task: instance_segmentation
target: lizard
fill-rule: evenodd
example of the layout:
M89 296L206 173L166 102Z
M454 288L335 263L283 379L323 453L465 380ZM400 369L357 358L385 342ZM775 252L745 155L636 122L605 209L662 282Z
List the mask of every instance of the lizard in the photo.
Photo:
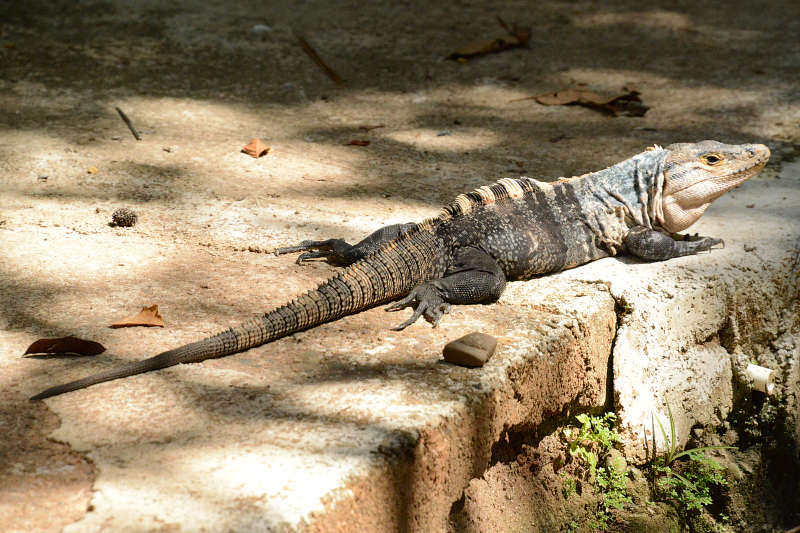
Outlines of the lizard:
M296 262L322 258L345 269L294 300L215 335L72 382L50 388L30 398L35 401L108 381L173 366L231 355L390 301L388 312L413 307L413 314L394 329L402 330L424 316L435 327L453 305L491 303L501 296L508 280L522 280L566 269L606 257L627 254L646 261L661 261L711 250L724 242L719 238L682 235L718 197L760 172L770 158L770 150L762 144L729 145L713 141L655 146L604 170L547 183L530 178L506 178L459 196L437 216L415 224L394 224L380 229L353 246L340 239L310 241L275 250L276 254L303 252Z

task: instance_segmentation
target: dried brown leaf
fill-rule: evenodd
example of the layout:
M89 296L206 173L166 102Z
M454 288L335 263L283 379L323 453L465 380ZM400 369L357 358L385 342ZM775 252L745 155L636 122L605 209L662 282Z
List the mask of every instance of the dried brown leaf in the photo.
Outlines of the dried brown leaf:
M345 143L346 145L363 146L367 146L371 144L371 140L367 140L353 139Z
M509 34L495 39L487 40L478 40L467 43L458 48L445 59L463 61L468 59L515 48L527 48L529 39L531 35L530 31L519 28L515 24L511 26L508 25L498 16L498 22Z
M255 158L261 157L271 152L272 148L265 145L263 143L260 139L254 138L250 143L242 148L242 152L243 152Z
M530 97L524 99L533 99L543 105L577 105L589 108L607 115L612 116L622 113L631 116L643 116L649 108L643 104L638 91L634 90L629 90L625 93L618 96L609 98L585 89L568 88L563 90Z
M459 59L469 59L522 46L520 40L515 35L507 35L495 39L479 40L467 43L459 47L449 55L446 59L456 60Z
M598 105L605 103L608 99L597 93L582 89L570 88L558 91L530 97L543 105L564 105L586 103Z
M158 305L154 305L150 307L144 307L137 315L120 320L110 325L111 328L133 327L137 326L152 327L162 327L165 325L163 320L158 311Z
M606 105L615 111L615 112L625 114L629 116L642 117L649 110L648 106L644 105L640 97L640 93L635 90L630 90L625 94L621 95L608 102Z
M40 339L31 344L23 355L36 354L75 354L79 355L92 356L100 354L106 351L106 348L99 343L69 336L71 337L66 337L50 339Z

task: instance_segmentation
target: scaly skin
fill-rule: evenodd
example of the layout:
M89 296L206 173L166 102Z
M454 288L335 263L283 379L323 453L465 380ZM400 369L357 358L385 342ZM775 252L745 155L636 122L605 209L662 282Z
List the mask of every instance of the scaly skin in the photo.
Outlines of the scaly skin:
M691 226L717 197L755 175L769 161L769 149L762 145L726 145L712 141L671 145L664 149L656 147L602 171L547 184L526 178L507 179L458 197L440 216L417 224L395 225L380 229L353 247L339 239L311 242L277 250L276 254L303 251L297 262L318 257L346 266L345 270L292 302L211 337L127 365L49 389L31 398L38 400L104 382L154 370L233 354L398 298L403 298L386 309L392 312L413 305L413 315L395 329L403 329L424 315L435 326L452 305L484 303L499 299L508 280L523 279L576 266L604 257L627 253L645 260L659 261L709 250L723 241L708 237L684 238L675 234Z

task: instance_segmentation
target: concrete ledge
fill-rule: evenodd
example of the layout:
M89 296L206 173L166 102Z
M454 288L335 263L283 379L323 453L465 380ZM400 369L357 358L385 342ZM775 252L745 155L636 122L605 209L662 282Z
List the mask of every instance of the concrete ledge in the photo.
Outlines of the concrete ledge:
M391 337L397 345L387 356L387 345L369 344L375 333L363 336L361 350L379 357L341 356L325 361L322 354L307 355L290 339L227 359L182 367L101 386L48 401L63 421L53 437L90 456L100 473L94 485L93 510L65 531L150 531L179 526L182 531L444 531L450 510L470 481L483 473L504 430L535 427L545 419L573 409L587 409L604 404L608 361L616 327L615 304L605 286L543 279L511 287L502 304L455 313L443 335L454 339L475 326L500 338L499 351L482 370L463 369L440 361L439 342L415 356L412 333ZM242 360L268 358L279 351L286 360L323 359L313 375L300 376L300 368L243 367ZM302 339L325 339L336 326L328 325ZM351 317L344 328L363 327L364 317ZM366 312L367 321L381 311Z

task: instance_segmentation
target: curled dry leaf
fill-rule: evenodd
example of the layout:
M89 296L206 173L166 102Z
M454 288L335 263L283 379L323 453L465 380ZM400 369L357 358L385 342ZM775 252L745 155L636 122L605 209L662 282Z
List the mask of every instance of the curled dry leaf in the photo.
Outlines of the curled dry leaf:
M364 140L354 139L344 143L347 145L362 146L366 146L370 145L371 141L369 140Z
M498 23L510 33L495 39L479 40L473 41L463 45L458 48L445 59L465 61L464 60L502 51L515 48L527 48L529 39L531 35L530 30L526 30L519 28L515 24L510 27L498 16Z
M531 97L539 103L545 105L557 105L584 104L601 105L607 101L608 99L595 92L582 89L577 89L569 88L563 90Z
M158 311L158 305L154 305L150 307L144 307L137 315L120 320L110 325L111 328L133 327L137 326L154 327L164 327L164 322Z
M595 92L584 89L569 88L563 90L530 97L524 99L533 99L543 105L577 105L589 108L610 116L616 116L621 113L630 116L643 116L650 108L643 104L638 91L627 89L625 93L611 98L605 97Z
M261 157L271 152L272 148L265 145L263 143L260 139L254 138L250 143L242 148L242 152L243 152L255 158Z
M521 43L518 38L512 35L508 35L491 40L492 39L473 41L459 47L446 58L451 60L468 59L502 51L513 48L520 47Z
M71 337L66 337L50 339L40 339L31 344L23 355L40 354L75 354L79 355L92 356L100 354L107 350L105 347L99 343L69 336Z

